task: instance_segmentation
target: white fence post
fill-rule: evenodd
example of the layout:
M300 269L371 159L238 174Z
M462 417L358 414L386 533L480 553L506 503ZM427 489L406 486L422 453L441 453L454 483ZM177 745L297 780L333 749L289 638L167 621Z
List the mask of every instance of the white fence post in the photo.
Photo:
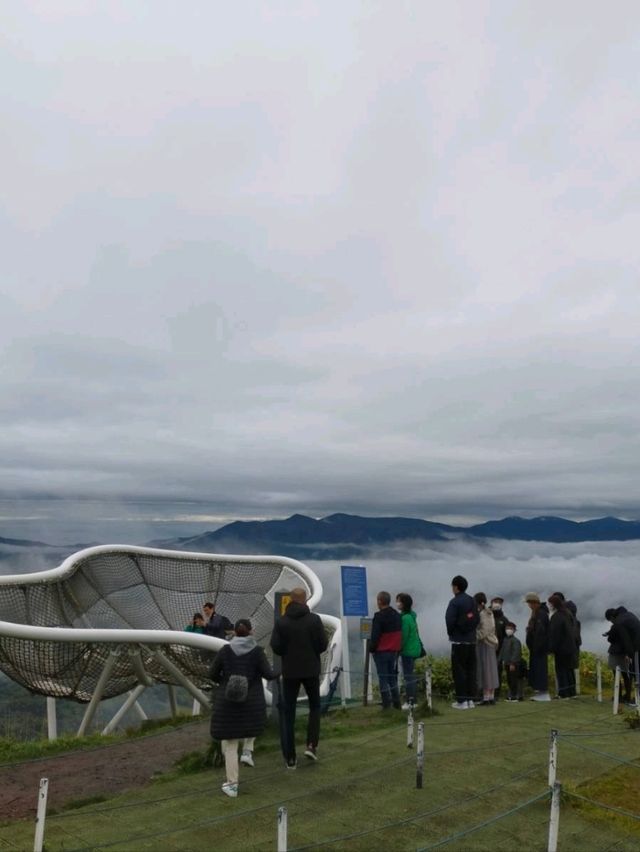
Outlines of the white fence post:
M432 710L432 670L430 666L427 666L425 672L425 684L426 702L427 706L430 711Z
M597 694L597 701L601 704L603 700L602 693L602 665L599 659L596 662L596 672Z
M418 727L418 740L416 757L417 757L416 788L421 790L423 787L424 757L424 722L419 722Z
M558 758L558 731L552 728L550 736L549 761L548 772L548 785L553 789L556 782Z
M634 657L635 679L635 694L636 710L639 717L640 715L640 651L635 651Z
M411 705L408 713L407 722L407 748L413 748L414 740L414 726L413 709Z
M43 848L48 789L48 778L41 778L39 785L35 831L34 842L34 852L42 852Z
M581 695L581 674L579 664L575 671L575 691L577 696Z
M278 808L277 821L277 852L287 852L287 845L288 819L287 808L283 806Z
M548 852L557 852L560 812L561 786L560 782L555 782L552 790L550 814L548 842Z
M618 714L619 706L620 682L621 678L621 671L619 666L616 666L615 672L614 683L613 708L613 714L614 716Z

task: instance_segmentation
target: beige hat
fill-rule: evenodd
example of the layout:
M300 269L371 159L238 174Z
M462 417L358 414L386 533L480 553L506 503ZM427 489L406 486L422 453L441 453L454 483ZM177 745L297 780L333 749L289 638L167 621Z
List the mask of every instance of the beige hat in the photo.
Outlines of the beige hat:
M526 594L524 598L524 602L533 602L540 603L540 599L538 594L536 593L530 592Z

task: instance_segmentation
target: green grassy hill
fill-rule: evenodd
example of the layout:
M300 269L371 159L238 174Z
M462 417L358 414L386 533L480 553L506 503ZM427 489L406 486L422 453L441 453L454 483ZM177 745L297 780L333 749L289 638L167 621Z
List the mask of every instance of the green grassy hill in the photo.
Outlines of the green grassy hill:
M640 730L630 730L621 717L613 718L609 703L599 704L589 696L577 700L497 705L465 712L453 711L447 702L436 703L437 715L425 719L425 772L423 789L416 789L415 752L406 747L406 715L395 711L387 716L377 707L334 710L324 722L319 764L302 763L295 772L284 769L274 729L258 741L255 769L241 768L240 797L230 801L219 792L225 771L204 766L204 753L187 756L175 771L138 790L102 801L77 804L47 818L46 850L110 849L121 850L185 850L209 844L220 850L275 849L277 808L286 805L289 818L289 849L325 848L344 850L412 850L442 846L453 850L546 849L549 808L547 780L549 734L552 727L560 731L558 777L567 793L583 797L565 796L561 810L559 850L638 850L640 844ZM32 849L33 821L0 826L0 848ZM588 803L585 799L636 813L636 820Z

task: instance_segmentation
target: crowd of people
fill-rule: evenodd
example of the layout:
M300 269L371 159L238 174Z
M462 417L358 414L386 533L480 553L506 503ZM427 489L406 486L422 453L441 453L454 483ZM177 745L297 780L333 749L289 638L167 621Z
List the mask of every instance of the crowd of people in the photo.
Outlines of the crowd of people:
M252 634L251 621L242 618L233 624L207 601L185 630L231 640L216 655L210 671L211 680L220 687L214 693L211 736L221 742L227 776L221 790L229 797L237 797L240 764L254 766L254 742L266 725L266 705L262 680L281 680L280 710L282 747L287 769L296 769L295 720L299 689L304 687L308 700L305 757L315 762L320 734L320 685L321 655L329 644L320 617L309 610L304 588L293 589L284 614L276 618L270 642L277 663L273 668ZM531 688L533 701L550 701L548 659L554 657L557 699L566 700L576 697L576 679L581 643L581 627L575 603L560 592L554 592L545 600L531 591L522 600L529 610L524 639L529 655L526 663L516 623L503 614L504 597L497 595L488 600L484 592L468 595L468 581L458 574L451 582L453 596L444 615L451 648L451 664L455 695L454 710L496 705L506 679L506 701L523 702L526 682ZM371 623L370 650L378 676L382 709L409 709L417 700L416 660L427 655L420 636L412 596L404 592L396 594L394 609L388 590L377 593L377 610ZM640 620L623 606L607 610L610 669L621 668L620 701L633 704L634 663L640 652ZM402 671L405 694L402 703L399 685L399 665Z
M550 701L548 661L551 654L554 660L557 699L566 700L576 697L576 672L582 640L576 604L561 592L552 592L545 601L535 592L528 592L522 601L530 609L525 631L525 643L528 650L528 666L523 657L522 642L516 637L517 625L505 617L502 607L505 599L495 595L487 605L487 597L482 591L471 596L467 593L468 581L459 575L452 579L452 595L445 616L448 637L451 644L451 662L455 693L454 709L467 710L475 707L495 705L502 683L502 674L506 673L507 701L523 701L526 681L533 690L532 701ZM609 640L609 667L614 671L618 666L622 673L620 700L633 705L632 684L636 656L640 651L640 619L623 607L606 610L605 617L613 625L605 635Z

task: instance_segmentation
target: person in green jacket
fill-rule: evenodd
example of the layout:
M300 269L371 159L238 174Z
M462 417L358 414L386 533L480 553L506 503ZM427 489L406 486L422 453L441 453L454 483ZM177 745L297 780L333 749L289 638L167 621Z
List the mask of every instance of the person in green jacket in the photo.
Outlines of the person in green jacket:
M195 613L190 624L185 627L185 632L190 632L203 634L205 624L204 619L201 613Z
M402 632L401 658L405 692L405 703L402 708L406 710L416 703L417 697L417 684L414 671L415 661L423 655L423 648L418 630L416 613L413 609L413 599L408 593L399 593L396 597L396 607L401 614Z

